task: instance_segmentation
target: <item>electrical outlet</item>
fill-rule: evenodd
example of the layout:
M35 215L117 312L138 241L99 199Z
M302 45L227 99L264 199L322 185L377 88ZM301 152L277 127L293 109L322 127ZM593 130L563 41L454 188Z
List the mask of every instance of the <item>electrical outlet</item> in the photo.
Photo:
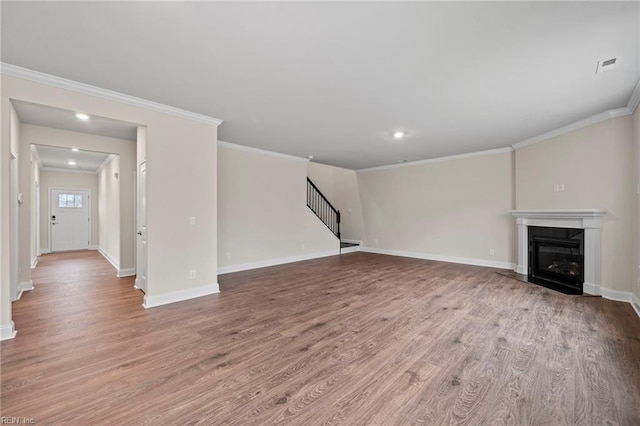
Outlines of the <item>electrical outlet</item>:
M378 245L378 239L377 238L375 239L374 240L375 245Z
M196 225L196 216L190 216L189 221L190 225Z
M191 279L195 279L196 277L196 270L190 270L189 277Z
M495 254L495 249L489 249L489 254L492 256L496 255Z
M306 247L304 243L302 244L301 245L301 249L304 250L305 250L305 246Z
M231 258L231 254L230 252L226 252L225 256L226 260L230 260Z
M564 184L554 184L553 189L554 192L560 192L564 191Z

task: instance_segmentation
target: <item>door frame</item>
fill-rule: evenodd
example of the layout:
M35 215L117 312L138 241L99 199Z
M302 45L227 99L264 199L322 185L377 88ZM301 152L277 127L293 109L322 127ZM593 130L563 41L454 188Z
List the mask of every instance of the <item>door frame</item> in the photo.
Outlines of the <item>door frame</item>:
M88 211L89 221L87 222L88 226L88 234L89 242L86 249L91 249L92 234L91 231L93 221L92 220L92 211L91 207L92 203L92 194L90 189L84 188L55 187L48 187L48 214L47 218L48 228L48 247L49 253L53 253L52 240L52 227L50 221L51 221L52 199L52 191L56 190L69 191L87 191L89 195Z
M134 287L146 294L147 292L147 283L142 284L139 279L142 268L142 263L140 253L142 249L142 245L139 233L140 231L140 201L141 197L140 184L141 167L144 165L146 174L146 159L145 159L137 163L136 178L136 199L135 208L136 230L136 246L135 257L136 277L134 283ZM144 257L145 264L148 256L144 256ZM146 195L146 183L145 185L145 197Z
M9 214L10 222L10 257L10 299L12 302L18 300L18 289L20 280L19 273L19 199L19 169L18 156L14 153L10 151L10 161L9 165L10 179L10 210Z

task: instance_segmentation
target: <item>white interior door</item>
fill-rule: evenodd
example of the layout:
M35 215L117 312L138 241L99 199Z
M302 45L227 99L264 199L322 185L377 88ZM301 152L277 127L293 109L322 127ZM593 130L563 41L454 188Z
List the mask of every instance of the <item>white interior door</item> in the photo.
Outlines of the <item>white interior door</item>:
M53 252L57 251L80 250L89 248L90 232L90 194L89 190L68 189L52 189L50 191L50 198L49 202L50 210L50 220L51 250Z
M136 286L146 293L147 291L147 237L146 214L146 161L139 164L138 177L138 216L137 220L138 224L137 257Z

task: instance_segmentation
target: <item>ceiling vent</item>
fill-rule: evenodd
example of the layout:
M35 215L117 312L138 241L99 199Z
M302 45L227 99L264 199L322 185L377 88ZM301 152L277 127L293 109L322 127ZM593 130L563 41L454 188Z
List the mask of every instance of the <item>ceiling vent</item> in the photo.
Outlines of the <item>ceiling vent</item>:
M603 60L598 62L597 65L596 74L614 70L618 65L620 61L620 58L610 58L612 59Z

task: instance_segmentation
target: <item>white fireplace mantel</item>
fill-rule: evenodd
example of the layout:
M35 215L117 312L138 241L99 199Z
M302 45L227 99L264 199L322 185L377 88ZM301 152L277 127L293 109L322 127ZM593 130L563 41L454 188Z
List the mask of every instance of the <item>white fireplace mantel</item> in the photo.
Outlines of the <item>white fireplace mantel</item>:
M608 211L597 209L573 209L571 210L513 210L509 212L517 218L518 232L518 241L517 245L518 257L516 272L524 275L528 275L528 226L570 228L585 229L584 250L584 282L583 289L585 293L596 295L602 295L601 270L601 235L603 220Z

